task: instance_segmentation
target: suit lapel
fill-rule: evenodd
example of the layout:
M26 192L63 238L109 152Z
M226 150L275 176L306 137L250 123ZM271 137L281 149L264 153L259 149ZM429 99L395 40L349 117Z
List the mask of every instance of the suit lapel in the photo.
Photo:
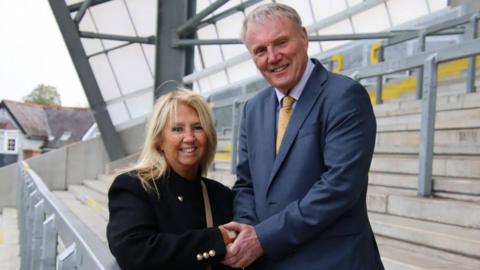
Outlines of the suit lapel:
M268 185L269 187L286 157L297 135L299 130L308 116L320 93L323 88L323 84L327 76L327 72L318 61L315 61L315 67L297 103L284 135L281 147L275 159L269 179Z
M275 148L276 116L276 109L278 101L277 100L274 89L273 88L268 90L270 94L265 101L263 115L263 123L264 123L262 136L263 140L263 144L265 147L265 151L260 154L265 155L260 160L264 163L266 169L265 174L265 180L267 176L268 177L273 165L275 158Z

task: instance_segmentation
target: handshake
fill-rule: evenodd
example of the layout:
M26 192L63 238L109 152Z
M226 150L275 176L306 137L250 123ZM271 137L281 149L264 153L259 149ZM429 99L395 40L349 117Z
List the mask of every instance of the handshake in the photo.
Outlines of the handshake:
M254 227L250 225L235 222L232 222L219 226L225 244L227 252L223 260L221 263L234 268L244 268L248 266L261 256L263 255L264 251L259 241Z

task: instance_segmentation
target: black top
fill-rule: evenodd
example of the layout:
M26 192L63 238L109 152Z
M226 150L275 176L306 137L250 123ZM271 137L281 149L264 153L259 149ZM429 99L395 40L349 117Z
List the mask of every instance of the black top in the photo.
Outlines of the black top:
M204 205L200 179L205 182L210 197L214 227L232 221L232 194L229 188L215 181L201 177L196 181L188 181L171 170L166 176L155 180L158 190L158 194L154 191L145 192L140 181L134 173L125 173L116 177L108 193L110 218L107 228L107 237L110 249L122 269L146 270L151 269L186 270L205 269L209 264L213 265L213 269L231 269L218 263L224 256L226 251L220 231L217 227L206 228ZM198 260L198 254L203 256L208 254L207 259Z

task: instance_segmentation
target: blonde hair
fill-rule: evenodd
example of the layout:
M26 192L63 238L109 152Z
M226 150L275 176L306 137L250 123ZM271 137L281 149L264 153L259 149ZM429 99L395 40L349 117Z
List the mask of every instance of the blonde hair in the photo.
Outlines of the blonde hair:
M165 176L170 168L165 157L159 149L159 143L162 137L162 133L166 127L168 122L174 119L179 102L191 107L197 112L201 125L207 136L208 140L207 150L205 158L201 161L200 168L202 177L206 175L208 169L214 158L217 142L217 136L211 111L203 97L188 90L183 88L177 87L177 89L162 96L156 101L149 119L146 136L145 143L137 164L126 170L135 174L139 178L144 189L148 191L153 188L158 191L156 186L153 180Z

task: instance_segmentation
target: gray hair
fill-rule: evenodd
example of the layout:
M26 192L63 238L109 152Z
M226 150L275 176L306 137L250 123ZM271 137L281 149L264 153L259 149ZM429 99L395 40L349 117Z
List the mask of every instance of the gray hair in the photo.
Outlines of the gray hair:
M245 38L248 26L249 23L253 22L257 23L261 23L270 18L275 17L285 17L291 20L298 29L302 29L302 22L300 17L298 13L291 7L283 4L275 3L271 3L263 5L256 8L247 15L243 22L243 25L241 31L240 37L243 42L245 42Z

